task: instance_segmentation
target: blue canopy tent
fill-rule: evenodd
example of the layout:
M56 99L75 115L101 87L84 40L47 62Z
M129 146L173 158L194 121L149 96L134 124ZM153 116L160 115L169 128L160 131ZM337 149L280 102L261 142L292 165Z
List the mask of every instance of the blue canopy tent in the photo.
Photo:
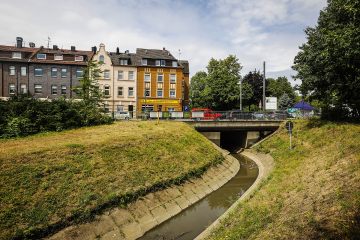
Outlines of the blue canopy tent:
M302 99L301 101L292 107L292 108L296 108L298 109L297 113L298 117L299 115L303 117L308 117L313 115L313 110L315 110L317 109L313 107L304 101Z

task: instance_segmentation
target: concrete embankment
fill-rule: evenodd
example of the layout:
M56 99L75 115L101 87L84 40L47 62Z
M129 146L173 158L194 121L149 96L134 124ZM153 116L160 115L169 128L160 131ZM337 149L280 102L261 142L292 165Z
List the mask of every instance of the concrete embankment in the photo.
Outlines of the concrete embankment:
M241 153L241 154L249 158L255 162L258 166L259 170L259 174L255 182L229 209L198 236L195 240L199 240L204 239L210 236L213 230L221 226L222 220L226 218L232 211L236 211L236 206L242 201L250 196L253 191L257 188L259 183L269 175L272 171L274 167L274 161L272 157L268 154L262 154L250 149L247 149Z
M148 231L158 225L167 220L198 201L222 186L234 177L238 172L240 168L240 164L238 160L229 155L229 152L220 148L215 145L218 151L222 152L225 159L222 163L215 167L208 169L203 175L201 179L194 179L179 186L173 186L164 190L151 193L140 199L135 202L129 204L127 209L116 208L109 211L100 216L97 216L95 221L75 226L71 226L48 238L52 240L63 239L93 239L97 237L101 239L135 239L140 237Z

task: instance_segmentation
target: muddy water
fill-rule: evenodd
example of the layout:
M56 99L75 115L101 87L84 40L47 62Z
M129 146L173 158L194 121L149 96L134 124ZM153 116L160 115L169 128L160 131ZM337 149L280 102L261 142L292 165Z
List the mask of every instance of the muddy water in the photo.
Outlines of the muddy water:
M252 164L256 166L253 161L238 154L231 154L240 161L241 167L239 173L231 180L223 186L203 199L183 211L174 217L156 227L139 239L145 240L152 239L156 240L160 239L169 240L177 236L176 240L182 240L193 239L201 233L208 226L226 211L255 181L258 175L258 168L251 166ZM183 236L177 237L184 232L186 232Z

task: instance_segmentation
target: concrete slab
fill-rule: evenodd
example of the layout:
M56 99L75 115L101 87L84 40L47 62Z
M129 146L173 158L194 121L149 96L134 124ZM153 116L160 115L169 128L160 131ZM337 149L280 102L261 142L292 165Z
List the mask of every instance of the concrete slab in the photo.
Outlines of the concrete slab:
M125 239L132 239L130 240L136 239L142 236L145 232L142 231L139 224L137 222L133 222L131 223L122 225L120 228L120 229L125 236ZM119 232L120 234L120 231Z
M196 194L192 191L192 187L196 186L192 183L186 183L181 189L182 195L192 204L193 204L198 201L200 200Z
M214 191L215 191L221 187L218 185L218 179L217 181L213 181L209 182L210 187L209 185L209 187Z
M191 204L184 196L180 195L180 196L172 200L174 201L178 204L181 209L183 210L190 206Z
M203 191L204 191L207 195L214 191L213 189L209 187L209 185L207 183L203 185L202 186Z
M95 234L100 234L100 236L105 234L106 233L114 230L118 230L118 229L111 217L106 215L101 215L98 220L93 223L92 226L93 232L95 232Z
M120 230L116 230L109 232L102 236L101 234L100 238L101 236L101 240L124 240L124 239L121 235L119 231Z
M135 220L131 214L130 211L122 209L116 208L111 212L110 216L113 220L117 226L121 226L120 225L129 223L135 221Z
M202 190L202 189L199 185L195 185L191 187L191 188L194 193L199 199L199 200L203 198L205 195L206 197L206 194L204 190Z
M148 213L143 215L142 214L141 218L136 218L136 219L138 222L141 229L144 233L146 232L157 225L158 225L158 223L156 219L151 215L153 214Z
M170 218L171 218L171 216L165 208L166 207L165 204L163 205L161 205L152 210L151 212L154 217L159 224L165 221Z
M173 199L178 198L176 197L181 196L181 192L175 187L171 187L167 188L166 192L167 190L167 192L171 197Z
M147 195L143 197L143 200L148 208L151 209L158 207L158 206L162 204L160 202L154 193L150 193L148 194Z
M166 203L165 202L165 206L168 213L172 216L174 216L182 211L183 210L179 207L180 206L176 204L174 200L171 201Z
M151 214L144 201L142 200L137 200L136 202L128 204L129 211L135 216L135 222L136 220L139 224L142 231L145 232L149 230L153 227L157 225L158 223L154 217Z
M155 195L159 200L160 198L160 203L164 203L171 199L172 199L172 198L169 193L165 190L163 190L156 192Z

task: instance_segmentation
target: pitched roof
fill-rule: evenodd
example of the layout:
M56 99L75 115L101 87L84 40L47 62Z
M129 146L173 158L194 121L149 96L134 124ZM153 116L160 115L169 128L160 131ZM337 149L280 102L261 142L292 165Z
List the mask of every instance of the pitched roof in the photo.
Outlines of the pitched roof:
M33 48L27 47L17 48L16 46L12 46L0 45L0 51L5 51L22 52L35 52L39 50L39 48Z
M73 51L65 49L61 49L57 50L45 48L41 47L40 51L36 52L38 53L42 53L46 54L48 53L52 54L71 55L75 55L73 56L80 55L85 56L83 61L73 61L55 60L37 59L33 53L32 55L32 59L29 61L32 63L41 63L58 64L62 64L81 65L87 65L87 64L92 58L95 52L91 51L77 50Z
M317 109L313 107L304 101L302 100L294 106L291 108L296 108L306 110L313 110Z
M189 62L186 60L179 60L180 65L183 66L184 70L183 69L183 73L189 73Z
M115 52L111 52L109 55L111 59L113 65L121 65L120 63L120 59L130 59L130 63L128 63L128 66L136 66L138 61L137 60L138 57L137 56L135 53L131 53L127 54L123 53L118 54ZM124 66L126 66L125 64Z
M143 58L165 60L178 60L167 50L149 49L136 48L136 53L140 59L140 60Z

